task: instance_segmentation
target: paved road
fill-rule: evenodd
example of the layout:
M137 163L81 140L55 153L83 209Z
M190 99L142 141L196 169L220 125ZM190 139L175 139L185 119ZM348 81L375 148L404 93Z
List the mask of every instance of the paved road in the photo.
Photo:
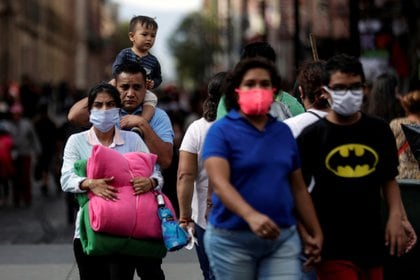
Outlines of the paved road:
M0 280L7 280L27 279L36 280L73 280L78 279L78 272L75 264L71 246L74 226L67 223L65 198L64 194L57 195L52 191L50 197L42 197L36 183L34 189L34 197L32 206L25 208L16 208L10 205L0 207ZM163 267L167 280L197 280L202 278L197 259L194 250L190 251L184 249L178 252L168 253L164 260Z

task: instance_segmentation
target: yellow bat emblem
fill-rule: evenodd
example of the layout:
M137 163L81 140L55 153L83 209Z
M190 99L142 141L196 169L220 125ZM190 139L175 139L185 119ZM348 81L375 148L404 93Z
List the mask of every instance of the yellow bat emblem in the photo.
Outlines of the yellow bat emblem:
M373 172L376 168L379 158L376 152L371 148L365 145L359 144L347 144L335 148L328 154L325 163L327 168L331 171L338 176L342 177L351 178L357 178L365 176Z

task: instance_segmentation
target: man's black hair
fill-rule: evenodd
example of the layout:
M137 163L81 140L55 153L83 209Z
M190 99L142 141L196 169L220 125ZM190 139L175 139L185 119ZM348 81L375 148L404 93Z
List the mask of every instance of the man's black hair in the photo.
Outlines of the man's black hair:
M135 63L130 61L124 61L122 64L118 65L118 66L115 70L114 74L114 78L115 78L124 72L125 73L134 74L141 73L143 76L145 80L147 75L145 70L139 63Z
M331 75L336 72L341 72L347 74L361 77L363 84L365 81L365 77L362 65L358 58L353 56L347 55L349 54L337 54L328 59L325 66L325 70L324 76L322 80L324 85L329 85Z

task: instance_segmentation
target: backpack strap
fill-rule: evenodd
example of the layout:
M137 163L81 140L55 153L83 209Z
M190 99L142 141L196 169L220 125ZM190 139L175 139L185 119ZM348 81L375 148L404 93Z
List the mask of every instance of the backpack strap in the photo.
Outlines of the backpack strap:
M408 142L406 141L402 144L403 145L399 147L398 151L398 155L400 155L404 152L406 151L409 146Z
M305 111L314 115L319 119L321 119L323 118L314 112L312 111Z

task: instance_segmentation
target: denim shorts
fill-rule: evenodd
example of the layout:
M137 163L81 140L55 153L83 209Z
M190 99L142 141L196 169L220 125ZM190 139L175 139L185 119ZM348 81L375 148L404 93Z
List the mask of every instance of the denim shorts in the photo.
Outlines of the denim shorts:
M205 232L204 239L206 250L212 270L218 280L253 280L257 279L266 280L298 280L301 276L301 264L299 257L301 250L301 241L295 226L280 229L280 236L275 240L268 240L260 238L250 230L229 230L216 228L208 224Z

